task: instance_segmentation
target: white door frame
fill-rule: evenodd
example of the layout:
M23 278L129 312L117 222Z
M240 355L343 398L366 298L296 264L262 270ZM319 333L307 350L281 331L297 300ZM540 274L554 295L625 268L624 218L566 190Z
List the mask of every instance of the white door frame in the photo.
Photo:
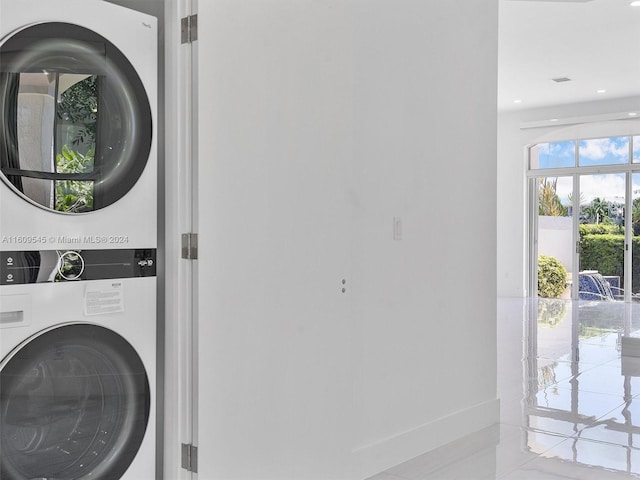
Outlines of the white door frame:
M182 259L181 233L193 232L194 211L193 206L193 101L193 44L181 44L181 19L191 14L194 2L190 0L165 0L166 108L166 165L165 169L166 177L166 294L165 377L165 415L164 478L175 480L190 480L193 474L182 467L182 444L193 444L194 439L193 424L194 353L193 330L193 261Z

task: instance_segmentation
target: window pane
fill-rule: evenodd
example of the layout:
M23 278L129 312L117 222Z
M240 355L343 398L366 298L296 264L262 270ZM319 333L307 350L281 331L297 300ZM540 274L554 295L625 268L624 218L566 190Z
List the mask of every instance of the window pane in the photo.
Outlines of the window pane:
M579 166L605 165L618 164L624 164L629 162L629 137L610 137L608 138L581 140L579 143Z
M58 74L58 99L56 130L56 159L58 164L55 171L67 173L83 173L93 171L93 165L79 164L72 166L70 161L66 161L64 170L60 169L59 155L66 155L65 150L79 159L87 157L89 151L92 164L96 145L96 132L98 113L98 91L99 79L97 75L75 74Z
M55 182L55 210L70 213L76 213L89 211L93 210L94 190L94 182L90 181L81 181L66 180Z
M580 263L579 294L581 300L601 300L622 299L624 283L625 206L626 174L613 174L581 175L580 180Z
M632 268L631 291L635 294L640 293L640 173L632 173L632 215L631 219L632 223Z
M532 147L530 153L530 168L535 169L558 168L575 167L575 159L576 141L563 141L561 142L554 142L538 144Z
M640 163L640 136L634 136L633 139L633 162L636 163Z
M17 101L17 142L19 149L18 167L25 170L32 170L46 172L53 172L53 131L55 112L55 106L56 74L50 75L31 73L20 73L19 78L19 87Z
M573 177L544 177L536 179L538 195L538 230L537 237L538 263L537 292L540 297L554 297L569 298L572 279L574 278L573 254L574 248L572 232L573 224L572 215ZM555 275L555 268L548 269L548 265L554 265L558 262L563 266L567 273L567 283L563 285L552 281L551 275Z
M54 182L50 180L25 177L21 178L23 193L40 205L51 208L53 201L54 190L53 185Z

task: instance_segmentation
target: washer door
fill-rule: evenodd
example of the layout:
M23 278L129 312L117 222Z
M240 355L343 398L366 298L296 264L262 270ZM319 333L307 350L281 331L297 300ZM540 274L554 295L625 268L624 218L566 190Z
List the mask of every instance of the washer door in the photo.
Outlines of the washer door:
M70 324L50 330L33 338L2 362L0 374L0 477L4 480L46 479L119 479L131 464L142 442L149 418L150 402L149 383L141 360L131 345L122 337L103 327L84 324Z
M68 23L53 22L29 26L0 41L0 168L2 180L19 195L37 205L56 212L75 213L87 212L105 207L119 200L133 187L144 170L152 145L152 112L143 84L129 60L107 39L89 29Z

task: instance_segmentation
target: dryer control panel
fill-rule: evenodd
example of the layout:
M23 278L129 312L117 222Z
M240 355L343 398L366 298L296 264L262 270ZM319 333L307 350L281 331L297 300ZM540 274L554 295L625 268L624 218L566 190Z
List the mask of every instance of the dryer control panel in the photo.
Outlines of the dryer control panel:
M156 249L109 249L107 250L53 250L0 252L0 285L65 282L70 281L142 277L156 276Z

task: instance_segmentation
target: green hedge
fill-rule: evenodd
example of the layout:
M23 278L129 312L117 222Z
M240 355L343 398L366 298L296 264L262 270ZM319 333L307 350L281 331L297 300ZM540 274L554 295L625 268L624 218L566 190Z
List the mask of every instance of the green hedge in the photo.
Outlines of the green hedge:
M601 235L605 234L624 235L623 229L619 226L614 224L607 224L602 223L598 224L579 224L579 231L580 237L587 235Z
M623 269L624 261L624 235L620 234L582 234L583 230L581 224L580 253L580 270L597 270L603 275L619 276L621 281L620 286L623 287L624 283L624 273ZM633 291L637 292L640 291L640 237L633 237L632 241Z
M611 275L622 276L624 273L623 269L624 243L624 235L617 235L609 234L595 235L589 234L580 237L580 270L597 270L603 275Z

